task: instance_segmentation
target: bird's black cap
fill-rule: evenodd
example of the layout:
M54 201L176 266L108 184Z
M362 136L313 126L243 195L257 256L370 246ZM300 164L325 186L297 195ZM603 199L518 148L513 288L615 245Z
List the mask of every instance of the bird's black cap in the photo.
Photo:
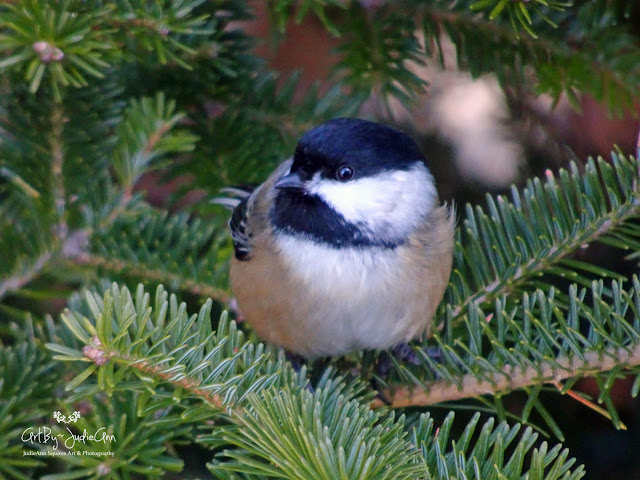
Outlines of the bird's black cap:
M327 176L332 176L336 168L342 165L353 166L359 177L372 175L389 170L408 170L418 161L426 163L424 156L415 141L406 133L383 124L352 118L336 118L306 132L299 141L295 151L292 171L301 170L310 174L317 171L326 172Z
M426 164L424 157L416 143L405 133L385 125L364 120L349 118L339 118L327 122L306 132L301 138L296 148L290 173L278 180L274 186L278 191L269 215L276 232L300 235L326 245L337 247L370 247L395 248L403 239L382 235L378 232L373 233L359 224L350 222L323 199L307 189L307 183L319 173L321 178L346 182L387 172L406 171L416 167L416 163Z

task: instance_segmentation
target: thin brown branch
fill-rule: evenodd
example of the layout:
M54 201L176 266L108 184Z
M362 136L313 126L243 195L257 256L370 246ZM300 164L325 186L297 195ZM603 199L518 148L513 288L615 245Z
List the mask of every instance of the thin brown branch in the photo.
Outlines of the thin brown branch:
M514 367L507 365L501 368L502 374L486 373L486 379L480 379L472 374L463 375L459 380L459 385L452 384L444 380L440 380L413 387L402 386L390 391L381 391L381 398L390 399L390 407L397 408L434 405L438 403L476 397L487 394L492 395L498 392L502 393L542 383L557 384L563 380L581 375L585 376L610 370L620 365L631 366L640 365L640 343L628 349L621 348L600 352L586 352L583 359L576 357L559 357L552 362L544 361L535 367ZM387 405L377 398L372 404L373 409Z
M4 297L5 294L19 289L31 281L42 271L52 258L52 251L46 251L36 258L34 262L26 269L15 274L7 278L0 282L0 299Z
M108 361L113 361L123 363L132 368L142 372L150 376L158 378L164 382L183 389L200 398L216 408L224 408L224 404L221 398L216 394L209 391L201 386L200 382L186 376L180 379L175 379L175 373L165 373L165 368L157 365L151 365L146 361L121 352L104 349L102 345L97 337L93 337L90 344L85 346L82 351L86 358L90 359L99 367L103 365Z
M62 239L66 236L68 227L67 226L65 217L66 199L63 172L64 161L63 142L63 133L65 120L62 105L59 103L55 103L52 109L51 116L51 134L49 137L49 144L52 156L51 171L54 199L54 204L58 221L55 234L56 237Z
M55 243L50 249L40 254L30 266L11 275L0 282L0 300L7 293L18 290L34 279L49 265L61 257L68 258L73 258L79 255L85 250L88 243L88 238L89 232L85 229L79 229L71 232L63 239L62 243Z
M132 198L132 185L124 189L118 203L112 210L109 215L99 222L98 227L101 228L105 228L113 223L117 217L125 211L129 204Z
M578 393L570 389L563 393L563 385L559 382L551 382L561 394L565 394L569 396L578 402L582 404L611 421L612 420L611 416L607 410L600 407L593 402L585 398ZM622 422L620 422L620 428L623 430L627 430L626 425Z
M173 122L163 122L154 132L150 134L144 147L143 151L145 155L150 155L153 151L157 144L160 140L173 126Z
M146 361L138 361L130 364L130 367L145 373L159 378L165 382L181 388L191 393L217 408L224 408L224 404L222 400L218 395L207 390L201 387L201 384L193 379L186 376L178 380L174 379L175 373L164 373L162 367L149 365ZM131 361L128 355L119 355L124 360Z
M178 285L181 290L190 292L195 295L208 297L225 304L230 301L230 297L228 293L223 290L211 285L188 278L176 273L168 272L164 270L149 268L144 264L111 258L107 258L91 253L84 253L72 259L73 264L81 266L88 266L96 268L101 268L114 273L125 273L137 276L149 281Z
M166 26L160 22L155 21L151 19L137 18L131 18L123 19L113 18L107 21L115 27L121 30L125 34L131 34L134 28L141 28L146 30L150 33L157 33L163 37L167 37L171 31Z

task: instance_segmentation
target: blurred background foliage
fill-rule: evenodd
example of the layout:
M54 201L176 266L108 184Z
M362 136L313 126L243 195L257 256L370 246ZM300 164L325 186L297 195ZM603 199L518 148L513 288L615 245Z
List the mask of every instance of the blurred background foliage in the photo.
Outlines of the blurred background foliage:
M278 456L277 445L256 444L262 424L287 411L305 428L281 424L280 434L304 444L315 441L311 410L326 424L340 417L332 406L347 401L353 430L332 429L323 440L352 452L363 447L346 434L388 426L367 439L367 454L398 456L395 477L373 467L367 477L355 459L345 474L337 450L326 454L325 472L335 468L347 478L419 478L425 463L434 478L499 478L482 465L504 464L503 478L520 478L523 461L531 478L579 478L583 462L589 479L639 477L640 419L637 370L615 369L603 376L573 375L565 387L602 403L605 416L552 388L528 387L457 403L456 423L445 407L368 411L372 388L349 376L354 369L368 371L368 356L312 363L297 375L277 351L259 346L247 326L217 319L233 302L226 280L231 247L226 227L227 213L210 202L225 185L258 183L291 152L301 132L336 116L361 116L396 125L417 138L427 156L443 200L455 202L460 213L456 271L439 317L452 325L437 342L446 354L440 367L392 365L389 377L376 379L383 386L465 374L463 361L476 376L487 375L481 360L493 352L477 318L494 318L495 330L517 338L521 314L540 319L538 332L567 340L574 328L594 345L635 346L638 315L637 285L638 227L637 164L624 158L635 152L640 81L640 4L622 0L466 0L448 1L237 0L97 1L17 0L0 4L0 476L7 478L133 478L171 473L176 478L256 478L275 473L264 457L287 466L287 478L313 478L292 458ZM116 459L24 456L20 434L26 427L55 426L51 413L81 411L87 429L111 425L116 438ZM494 415L502 420L530 422L554 444L561 438L578 462L573 466L559 448L547 454L529 430L486 419ZM522 277L491 252L495 246L519 256L516 237L532 270ZM143 342L145 304L175 345L152 330ZM478 310L466 300L491 285L492 275L510 285L479 299ZM542 306L575 313L575 324L558 326ZM234 422L225 407L250 404L256 416ZM528 331L534 354L556 355L562 347L545 350ZM104 365L82 346L114 354ZM128 351L149 369L130 373ZM303 390L305 372L312 378L318 394ZM576 201L553 198L555 192L578 192ZM545 245L548 224L555 243L559 256ZM481 466L458 465L464 451ZM542 476L542 466L556 465L557 476ZM122 312L136 312L137 331L131 334L133 321ZM385 454L374 445L376 437L390 446ZM464 346L480 338L480 353ZM196 328L188 315L201 307ZM402 457L410 443L422 451ZM99 293L86 300L78 293L86 289ZM472 258L487 258L486 272ZM606 160L588 163L586 158L600 155ZM157 296L150 301L138 284Z

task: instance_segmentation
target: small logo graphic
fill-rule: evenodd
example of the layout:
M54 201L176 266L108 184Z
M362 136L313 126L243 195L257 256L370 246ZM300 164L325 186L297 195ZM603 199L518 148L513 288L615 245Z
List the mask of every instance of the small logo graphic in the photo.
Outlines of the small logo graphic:
M80 412L76 411L75 411L68 417L58 411L54 411L53 416L57 421L59 423L63 423L67 424L72 423L76 423L77 421L81 416Z
M52 416L59 423L67 426L44 426L28 427L22 432L21 439L27 449L23 450L23 456L41 455L58 455L79 456L84 455L114 457L114 451L103 450L116 442L116 436L110 433L111 428L105 427L100 427L95 430L89 430L85 428L80 431L78 426L68 424L74 424L81 418L81 414L78 410L67 416L59 411L55 411Z

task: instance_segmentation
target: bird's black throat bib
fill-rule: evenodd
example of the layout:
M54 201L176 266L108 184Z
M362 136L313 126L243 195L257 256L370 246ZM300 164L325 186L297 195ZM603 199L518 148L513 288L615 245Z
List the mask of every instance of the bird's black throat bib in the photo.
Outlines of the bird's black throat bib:
M350 222L332 208L317 195L305 195L297 193L282 191L276 196L274 205L269 214L270 220L276 231L292 235L297 235L310 240L337 248L348 247L368 247L395 248L403 242L391 242L378 238L362 225L355 224Z

